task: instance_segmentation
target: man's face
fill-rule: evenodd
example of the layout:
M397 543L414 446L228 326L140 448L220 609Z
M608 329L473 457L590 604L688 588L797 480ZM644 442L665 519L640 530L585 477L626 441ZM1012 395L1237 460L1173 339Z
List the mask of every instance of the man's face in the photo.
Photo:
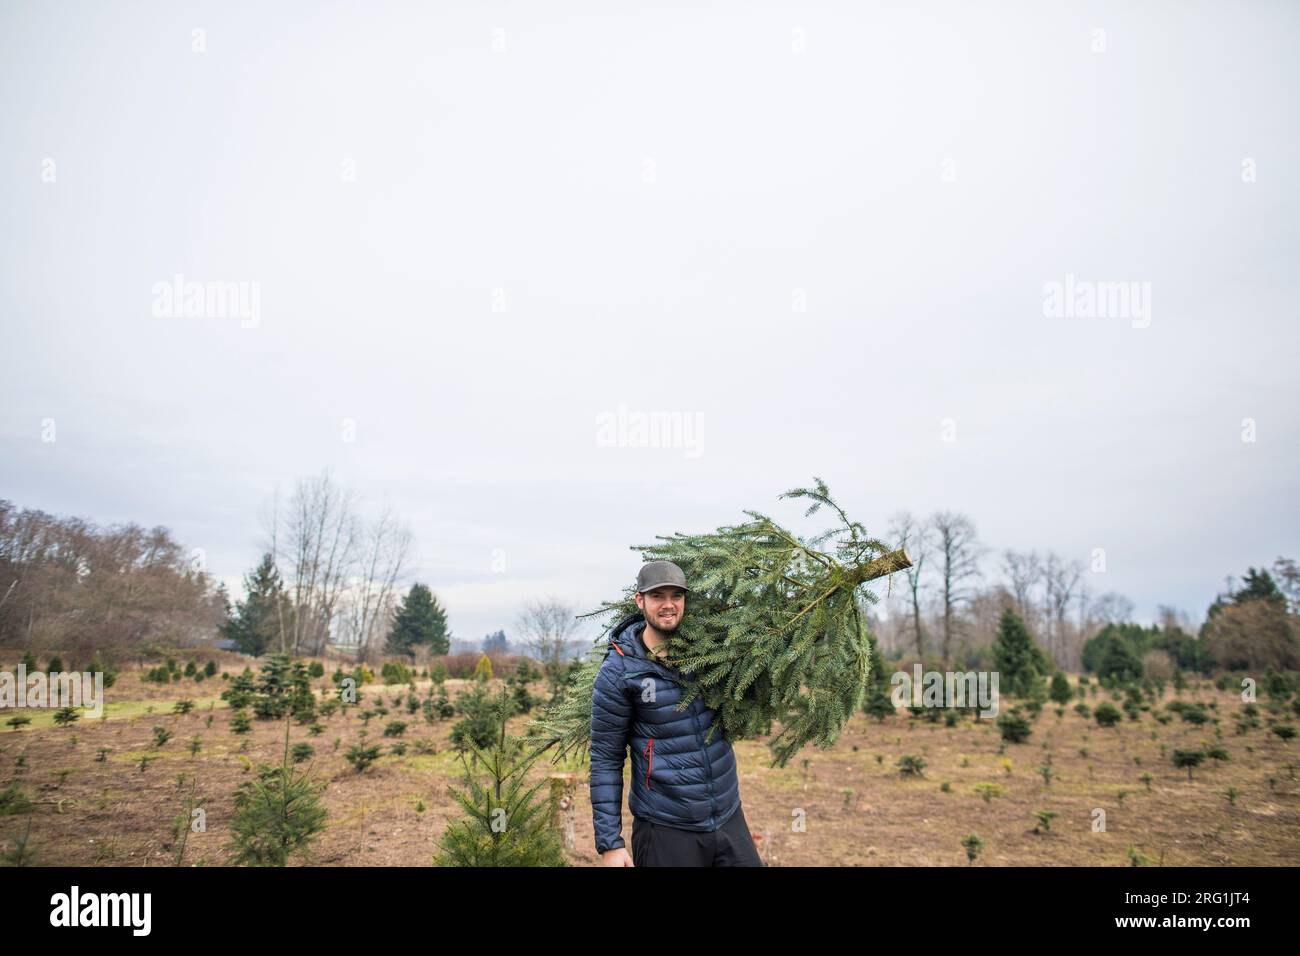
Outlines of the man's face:
M676 631L681 622L684 610L686 591L679 587L663 586L644 593L637 593L637 604L644 614L647 621L663 634L670 634Z

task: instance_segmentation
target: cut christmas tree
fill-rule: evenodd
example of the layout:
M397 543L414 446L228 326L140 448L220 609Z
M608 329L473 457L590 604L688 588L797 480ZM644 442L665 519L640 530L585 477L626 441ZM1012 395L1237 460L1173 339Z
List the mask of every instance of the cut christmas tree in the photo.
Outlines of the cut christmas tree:
M757 511L743 511L753 520L705 534L657 536L661 544L635 547L646 561L669 560L683 568L690 591L680 627L666 642L667 660L689 680L679 708L684 709L698 696L717 714L711 734L720 723L730 741L771 734L774 721L782 727L770 743L774 765L782 766L810 740L825 749L833 744L850 716L860 708L870 674L871 661L867 627L859 609L859 597L869 605L878 599L863 585L911 566L906 553L870 536L834 502L825 483L816 478L814 487L786 491L780 498L808 498L812 503L804 515L811 516L824 506L834 511L840 524L806 541ZM529 725L528 742L541 749L556 748L555 758L584 753L589 747L592 687L608 646L604 636L572 678L563 696ZM631 585L619 601L609 602L582 617L609 616L609 628L638 612Z

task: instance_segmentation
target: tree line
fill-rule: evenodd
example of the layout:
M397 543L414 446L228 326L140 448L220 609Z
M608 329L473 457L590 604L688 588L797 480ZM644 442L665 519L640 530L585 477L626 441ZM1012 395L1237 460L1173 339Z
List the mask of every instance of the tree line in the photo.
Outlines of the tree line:
M1133 622L1135 604L1114 590L1096 593L1088 588L1086 563L1047 551L994 550L981 541L970 516L943 510L923 519L903 510L892 519L888 538L905 547L914 564L901 575L903 588L893 584L884 616L868 613L883 652L973 665L987 664L1006 610L1011 609L1058 668L1079 671L1096 664L1095 637L1122 634L1133 653L1156 653L1152 667L1245 669L1245 665L1289 669L1300 668L1300 571L1293 559L1278 557L1270 569L1249 568L1240 589L1229 577L1226 591L1216 597L1200 624L1172 605L1159 606L1156 625L1145 629Z
M166 528L127 524L102 529L81 518L58 517L0 500L0 645L58 651L83 664L98 652L107 661L156 658L170 648L199 646L223 636L244 653L320 656L330 644L350 648L362 662L384 655L425 656L450 653L452 638L446 609L426 584L410 581L414 536L389 502L365 513L358 493L340 486L328 472L298 480L284 501L277 491L261 513L263 556L243 578L243 596L235 600L207 573L202 550L187 551ZM1296 667L1300 576L1294 560L1278 558L1270 569L1250 569L1240 590L1231 581L1198 625L1174 607L1159 608L1159 642L1137 637L1133 602L1117 592L1090 593L1083 563L1050 552L1005 550L995 555L993 579L984 576L990 554L968 515L943 510L923 519L902 511L891 522L888 537L907 551L914 564L894 580L883 617L867 611L882 652L964 663L986 662L1005 610L1010 607L1059 668L1082 670L1089 643L1102 633L1123 633L1134 651L1164 653L1170 666L1183 667L1189 659L1184 642L1196 634L1197 667L1266 663L1281 668ZM517 642L499 630L483 638L482 650L501 654L518 649L559 669L576 648L577 607L553 597L531 602L516 619Z

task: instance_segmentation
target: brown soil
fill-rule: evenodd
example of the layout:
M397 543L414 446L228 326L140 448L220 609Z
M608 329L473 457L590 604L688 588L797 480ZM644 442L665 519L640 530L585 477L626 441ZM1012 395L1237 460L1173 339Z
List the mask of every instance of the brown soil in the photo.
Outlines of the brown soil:
M784 769L773 768L763 740L737 743L744 812L768 865L968 865L961 839L974 831L985 843L975 865L1130 865L1129 849L1163 865L1294 865L1300 863L1300 793L1294 771L1298 742L1286 743L1263 727L1236 736L1232 716L1242 704L1235 696L1204 687L1195 699L1216 701L1223 731L1217 740L1213 724L1159 723L1149 713L1106 730L1067 709L1063 718L1046 706L1027 743L1003 745L993 720L961 721L953 728L896 715L880 723L858 714L828 752L809 746ZM29 826L33 865L174 865L179 851L171 832L193 784L206 818L206 832L188 834L182 864L224 865L234 790L260 762L279 762L283 749L283 722L254 722L245 738L231 733L225 705L209 701L185 717L169 713L171 700L215 698L225 681L155 687L125 674L108 699L157 701L155 713L83 720L65 729L40 720L32 728L0 731L0 790L14 782L38 802L31 814L0 816L0 848L8 852ZM363 728L358 714L331 716L318 738L294 724L290 739L315 745L312 775L330 782L324 796L328 827L297 864L429 866L446 822L461 815L447 788L461 781L461 764L449 742L450 720L429 724L404 710L371 720L367 743L381 744L386 755L359 775L342 756ZM585 773L577 788L575 865L597 864ZM1192 781L1160 751L1217 744L1227 749L1231 759L1195 768ZM391 755L381 729L388 720L406 720L406 756ZM926 760L923 777L903 778L895 764L906 753ZM403 689L365 686L366 706L380 693L389 702ZM1047 832L1034 833L1039 809L1056 812ZM152 727L171 729L174 739L155 749ZM1002 792L986 801L974 786L1000 785ZM433 743L436 754L416 755L418 737ZM1036 771L1051 753L1051 784ZM198 756L190 757L187 744L196 734L203 742ZM624 838L630 841L631 820L625 789ZM557 770L543 761L532 769L536 778ZM452 699L468 682L451 680L447 686ZM1094 830L1097 809L1105 812L1105 831ZM518 733L529 718L517 715L509 728ZM142 755L158 756L141 771ZM1139 777L1151 773L1149 790Z

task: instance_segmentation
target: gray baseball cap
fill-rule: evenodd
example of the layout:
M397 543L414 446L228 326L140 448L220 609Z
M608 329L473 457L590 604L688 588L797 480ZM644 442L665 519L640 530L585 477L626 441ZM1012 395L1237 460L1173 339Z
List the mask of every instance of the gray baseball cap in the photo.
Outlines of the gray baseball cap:
M647 563L640 570L637 577L636 588L637 592L642 593L661 586L673 586L681 588L689 592L684 573L678 565L669 561L660 560Z

